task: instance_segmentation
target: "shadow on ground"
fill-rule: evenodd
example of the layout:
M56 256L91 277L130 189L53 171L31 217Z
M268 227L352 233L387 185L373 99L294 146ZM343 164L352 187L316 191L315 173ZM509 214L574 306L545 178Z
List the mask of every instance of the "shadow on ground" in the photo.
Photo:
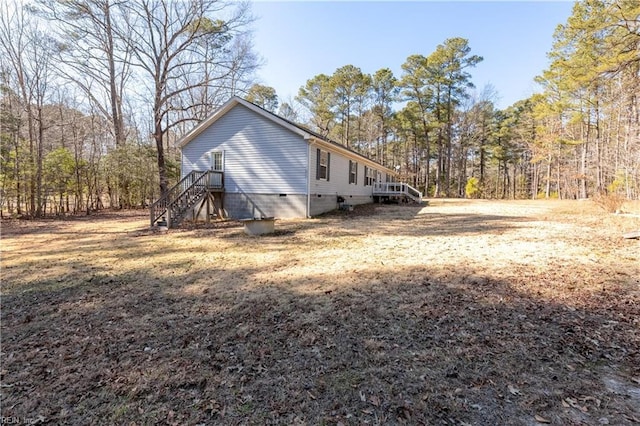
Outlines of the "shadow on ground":
M2 403L4 417L31 418L42 416L51 424L162 424L534 424L536 415L558 424L597 424L606 420L611 424L633 424L640 416L640 345L637 320L640 315L638 295L623 286L595 295L580 309L522 291L510 282L457 270L444 275L441 270L417 267L400 273L373 271L353 277L353 284L338 286L323 274L298 280L257 282L258 270L246 269L226 271L240 277L234 285L213 274L209 281L192 286L188 271L144 269L119 273L115 267L108 275L92 276L86 282L63 288L47 282L32 283L30 291L3 296Z
M416 205L380 209L381 214L329 215L307 221L280 221L276 235L247 237L238 223L215 224L170 231L163 239L141 227L127 232L103 231L76 233L61 225L47 224L37 231L50 242L3 254L3 266L1 400L4 418L43 419L50 424L409 424L532 425L543 419L562 425L634 424L640 421L640 301L638 277L602 260L568 268L563 276L554 264L531 276L506 278L465 266L414 265L396 269L379 266L333 272L328 265L306 274L286 275L297 268L295 253L315 248L349 250L352 243L388 236L417 237L422 242L437 238L514 232L530 226L532 217L468 214L436 214ZM245 256L267 256L263 262L225 264L226 250ZM606 286L581 288L583 278L603 276L603 271L611 271ZM134 268L121 266L123 260L136 261ZM274 273L271 277L258 265L268 265ZM183 255L194 254L186 263Z

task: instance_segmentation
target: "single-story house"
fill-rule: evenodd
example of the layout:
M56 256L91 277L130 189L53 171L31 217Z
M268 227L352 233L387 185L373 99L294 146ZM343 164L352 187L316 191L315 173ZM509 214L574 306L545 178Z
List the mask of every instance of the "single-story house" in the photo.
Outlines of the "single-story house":
M179 220L178 215L190 217L203 215L203 204L207 204L207 215L215 212L218 216L241 219L267 217L283 218L310 217L338 208L340 203L353 205L373 202L380 194L373 191L389 190L388 184L395 182L397 176L395 172L356 152L238 97L233 97L209 117L196 126L178 142L181 152L181 182L173 192L151 212L152 226L156 220L169 216L171 221ZM178 201L172 199L189 192L191 187L190 199ZM172 204L175 214L163 215L162 209L171 210ZM208 195L198 195L206 186ZM207 200L213 202L213 208L209 208Z

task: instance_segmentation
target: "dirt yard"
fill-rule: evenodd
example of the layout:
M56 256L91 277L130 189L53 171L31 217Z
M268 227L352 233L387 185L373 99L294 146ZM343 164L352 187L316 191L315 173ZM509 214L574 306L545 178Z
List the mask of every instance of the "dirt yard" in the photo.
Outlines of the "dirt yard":
M314 219L277 221L275 235L247 237L237 222L194 225L162 234L148 231L147 212L109 213L60 221L2 222L1 403L3 421L50 424L301 425L425 424L430 425L631 425L640 423L640 240L621 238L622 233L640 229L640 215L608 215L588 202L515 202L432 200L428 206L384 205L362 207Z

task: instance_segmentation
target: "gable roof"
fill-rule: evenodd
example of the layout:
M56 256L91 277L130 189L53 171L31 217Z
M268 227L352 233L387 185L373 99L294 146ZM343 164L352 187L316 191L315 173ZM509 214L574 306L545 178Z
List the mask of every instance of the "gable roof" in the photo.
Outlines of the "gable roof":
M342 153L348 156L357 158L386 170L388 174L397 175L396 172L361 154L302 126L277 115L263 108L237 96L234 96L207 118L198 124L178 141L177 145L181 149L188 144L209 127L234 107L239 104L249 109L263 117L300 136L307 141L312 141L319 145Z

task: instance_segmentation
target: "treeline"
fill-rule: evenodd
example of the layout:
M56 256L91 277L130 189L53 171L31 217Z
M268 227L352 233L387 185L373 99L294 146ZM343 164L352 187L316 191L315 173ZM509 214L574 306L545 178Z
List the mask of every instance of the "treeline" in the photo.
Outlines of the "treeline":
M470 143L469 129L463 129L463 109L469 97L469 89L473 87L469 70L482 60L480 56L472 55L467 39L453 38L447 40L428 56L411 55L402 66L403 74L397 79L389 68L380 69L372 75L365 74L357 67L350 65L339 68L330 76L322 74L311 78L300 90L297 99L310 114L310 122L317 131L347 146L364 153L383 164L400 171L404 178L434 197L463 195L464 183L459 185L460 179L465 183L467 164L473 155ZM399 111L394 107L402 101L405 106Z
M575 3L572 16L555 32L549 67L537 78L541 92L500 111L495 104L497 95L490 87L477 91L472 84L472 70L483 58L472 53L468 39L449 38L427 55L409 55L397 76L387 67L369 75L353 64L340 67L331 75L320 74L309 79L295 98L280 104L274 88L253 83L259 61L247 32L251 19L247 4L209 0L138 0L124 3L111 0L11 0L0 3L0 197L2 214L33 216L83 212L108 207L146 206L180 176L175 140L232 96L239 95L286 118L307 126L398 171L403 178L430 196L505 198L581 198L611 195L632 199L640 196L640 4L631 0L588 0Z
M387 67L369 75L352 65L343 66L330 75L321 74L309 79L296 98L307 114L307 124L336 141L371 156L389 167L399 169L403 177L430 196L505 198L581 198L610 195L632 198L640 198L640 4L635 1L617 0L577 2L567 23L558 27L549 57L550 65L537 80L543 91L502 111L495 107L495 95L489 87L477 94L471 81L471 70L483 58L472 54L467 40L459 38L448 39L427 56L411 55L402 66L402 74L396 77Z
M134 1L90 0L7 0L0 2L0 187L1 212L13 215L39 217L44 215L85 212L106 207L124 208L147 205L179 177L178 156L173 141L232 95L243 94L250 85L259 61L252 48L247 26L252 20L247 4L210 0L138 0Z
M550 66L537 80L543 89L542 94L535 96L526 104L519 106L523 110L519 115L521 121L534 121L536 129L532 154L546 193L553 191L563 197L585 197L604 193L621 195L628 198L640 198L640 3L634 0L589 0L574 4L572 16L555 31L553 48L549 55L551 62Z

